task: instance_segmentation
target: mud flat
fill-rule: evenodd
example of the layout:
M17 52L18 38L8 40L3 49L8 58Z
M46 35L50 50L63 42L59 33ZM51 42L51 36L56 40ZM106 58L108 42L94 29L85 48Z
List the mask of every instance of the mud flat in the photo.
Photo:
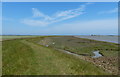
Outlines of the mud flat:
M108 35L97 35L93 36L83 35L78 35L80 36L76 36L74 37L84 38L96 40L101 41L110 42L114 43L118 43L118 37L120 36Z

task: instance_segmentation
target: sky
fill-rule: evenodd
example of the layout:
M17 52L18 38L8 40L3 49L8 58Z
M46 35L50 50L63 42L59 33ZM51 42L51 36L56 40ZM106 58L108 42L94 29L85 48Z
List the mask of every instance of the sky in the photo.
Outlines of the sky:
M93 34L98 35L117 35L118 33L118 3L116 2L3 2L2 5L2 34L5 35L89 35Z
M2 35L2 3L0 3L0 35Z
M119 2L119 0L0 0L3 2L69 2L67 1L72 2Z

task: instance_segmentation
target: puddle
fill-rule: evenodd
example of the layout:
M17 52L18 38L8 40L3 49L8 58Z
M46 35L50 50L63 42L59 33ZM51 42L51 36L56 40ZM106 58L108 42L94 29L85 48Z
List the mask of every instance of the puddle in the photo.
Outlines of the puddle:
M102 54L99 53L99 51L95 51L93 52L95 56L92 56L92 58L95 58L102 57Z
M46 45L47 48L49 45Z
M55 42L51 43L54 44L55 44Z

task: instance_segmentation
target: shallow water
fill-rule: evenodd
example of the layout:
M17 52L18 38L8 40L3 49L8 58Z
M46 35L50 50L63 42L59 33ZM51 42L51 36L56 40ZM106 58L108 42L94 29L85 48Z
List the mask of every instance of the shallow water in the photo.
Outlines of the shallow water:
M98 52L100 51L95 51L93 52L95 56L92 56L92 58L96 58L101 57L103 56Z

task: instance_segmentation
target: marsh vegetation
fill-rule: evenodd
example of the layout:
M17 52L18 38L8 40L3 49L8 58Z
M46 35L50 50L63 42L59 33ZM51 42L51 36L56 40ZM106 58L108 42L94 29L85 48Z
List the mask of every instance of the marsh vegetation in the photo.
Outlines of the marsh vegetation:
M77 38L73 36L38 36L40 37L28 38L21 38L13 40L6 40L2 41L3 47L2 45L3 59L3 66L2 64L3 75L106 75L117 74L118 70L117 71L118 65L117 61L118 57L118 44L111 43L98 41L80 38ZM96 51L94 50L99 50L102 55L103 53L103 56L99 58L92 58L93 55L94 57L93 51ZM65 50L71 53L73 53L81 56L82 57L77 57L73 55L71 55L61 51L61 50Z

